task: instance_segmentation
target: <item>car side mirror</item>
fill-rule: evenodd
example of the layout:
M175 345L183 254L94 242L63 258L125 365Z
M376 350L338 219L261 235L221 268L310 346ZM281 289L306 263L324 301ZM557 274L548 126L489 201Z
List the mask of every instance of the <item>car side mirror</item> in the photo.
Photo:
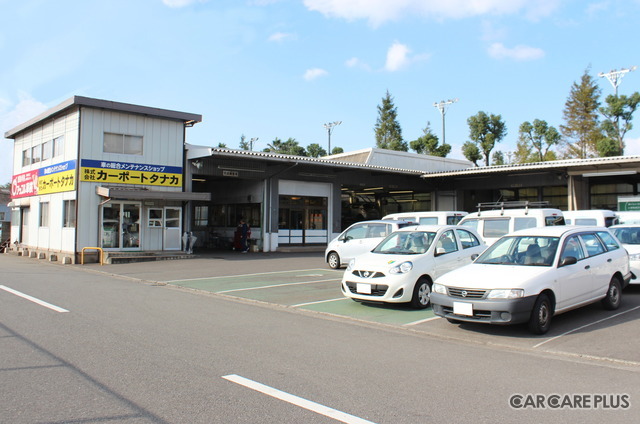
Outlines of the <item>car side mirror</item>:
M560 264L561 268L563 266L572 265L577 263L577 258L576 258L572 256L568 256L563 259Z
M475 253L477 254L472 254L471 256L471 260L474 261L479 257L479 254Z
M343 239L342 240L345 244L348 241L352 239L352 237L348 236L347 236Z
M435 256L439 256L444 254L447 253L445 249L441 247L436 249Z

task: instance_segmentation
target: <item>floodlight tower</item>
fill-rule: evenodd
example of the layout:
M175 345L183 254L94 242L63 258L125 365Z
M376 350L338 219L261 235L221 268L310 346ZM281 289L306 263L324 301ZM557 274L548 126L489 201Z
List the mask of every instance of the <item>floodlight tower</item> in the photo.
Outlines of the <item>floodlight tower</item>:
M439 109L441 113L442 117L442 145L445 145L445 116L447 107L452 104L458 102L458 98L454 98L456 99L450 99L445 101L443 100L439 102L434 103L433 106Z
M334 127L341 124L343 122L341 121L333 121L335 122L327 123L323 124L324 128L327 129L328 137L328 150L327 154L331 156L331 134L333 130Z
M254 142L255 142L259 139L258 137L254 137L249 140L250 149L248 150L253 151L253 146Z
M607 73L602 72L597 75L600 77L606 77L614 88L616 97L618 94L618 88L624 75L632 71L636 70L637 66L633 66L630 68L623 68L619 70L612 70Z

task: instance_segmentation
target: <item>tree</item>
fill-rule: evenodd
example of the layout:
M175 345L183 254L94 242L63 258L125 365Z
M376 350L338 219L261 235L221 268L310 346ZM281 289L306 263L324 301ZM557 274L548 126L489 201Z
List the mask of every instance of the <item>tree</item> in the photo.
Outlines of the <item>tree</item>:
M535 119L533 124L527 121L521 124L519 130L519 146L521 142L525 146L529 147L529 152L520 163L539 162L551 160L555 160L555 153L550 149L561 141L561 136L554 126L549 126L547 121Z
M605 118L600 127L608 140L602 140L596 145L601 156L607 156L617 149L616 155L623 155L625 146L624 137L633 127L631 121L636 110L640 102L640 93L636 92L629 97L625 96L609 95L606 99L607 106L599 108L599 111ZM613 150L612 142L618 146Z
M240 149L247 151L250 150L250 146L249 142L246 141L246 138L244 134L242 134L240 138L240 142L239 145Z
M226 143L222 143L222 141L220 144L219 142L217 147L220 148L227 148L227 147Z
M309 157L317 157L326 156L327 154L326 149L322 148L320 144L316 143L311 143L313 144L308 145L306 150Z
M469 126L470 132L469 136L472 142L477 146L478 152L484 156L486 166L490 166L490 154L496 143L500 142L507 134L506 124L502 120L500 115L488 115L484 112L480 111L474 116L468 118L467 122ZM471 158L477 157L475 153L466 148L467 142L463 147L463 155L475 163L477 162ZM471 157L466 155L471 151Z
M482 159L482 155L477 145L472 142L468 141L463 144L462 149L463 154L468 160L472 162L478 167L478 161Z
M598 114L600 90L594 79L589 73L588 67L582 76L579 84L574 81L563 112L564 124L559 127L563 137L564 155L567 158L585 158L597 156L597 143L603 137L599 124Z
M403 151L408 151L407 143L403 141L401 128L397 120L397 111L389 91L387 91L385 96L382 100L382 105L378 105L378 117L374 129L376 140L376 148Z
M266 146L269 146L262 151L266 152L270 152L274 153L301 156L306 156L307 154L304 148L300 146L297 141L293 138L288 139L284 143L280 138L276 138Z
M331 154L334 155L344 153L344 152L343 148L337 146L332 149Z
M506 164L504 155L502 151L495 151L492 156L492 160L494 165L504 165Z
M424 154L441 157L445 157L451 152L451 145L445 144L438 146L439 140L437 136L432 131L430 127L430 122L427 122L427 127L423 129L423 135L417 139L410 142L410 148L420 154Z

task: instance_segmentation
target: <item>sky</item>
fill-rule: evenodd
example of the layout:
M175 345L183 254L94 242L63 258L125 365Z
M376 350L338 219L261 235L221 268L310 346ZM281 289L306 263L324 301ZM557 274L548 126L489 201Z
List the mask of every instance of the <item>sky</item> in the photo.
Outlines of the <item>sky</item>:
M239 148L240 137L255 138L254 150L262 150L276 138L294 138L303 148L314 142L328 148L328 133L322 124L341 121L331 134L331 146L349 151L375 147L374 128L383 97L391 93L405 142L420 137L428 123L435 134L442 137L442 115L435 102L457 99L445 112L445 139L452 147L450 158L465 159L460 150L469 133L467 119L481 111L501 116L507 127L507 136L494 148L506 154L515 150L520 123L540 119L557 128L563 123L563 110L572 86L587 71L596 79L602 91L601 101L614 90L610 82L597 74L640 65L637 29L640 21L640 0L171 0L0 0L0 58L0 132L5 132L75 95L200 114L204 121L187 130L188 144ZM11 181L13 141L0 137L0 185ZM619 87L619 95L640 91L640 69L626 74ZM626 154L640 154L640 116L635 118L636 127L626 135Z

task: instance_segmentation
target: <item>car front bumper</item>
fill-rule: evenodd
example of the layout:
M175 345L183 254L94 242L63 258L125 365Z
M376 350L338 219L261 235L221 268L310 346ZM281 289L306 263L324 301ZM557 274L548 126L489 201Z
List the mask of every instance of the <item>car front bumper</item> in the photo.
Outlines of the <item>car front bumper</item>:
M411 302L414 287L416 280L406 275L387 276L380 278L360 278L352 274L347 273L341 284L342 291L345 296L354 299L369 302L396 303L402 303Z
M435 293L432 292L430 297L433 311L436 315L453 320L494 324L512 324L526 322L529 320L537 296L532 296L516 299L494 299L490 300L482 299L465 300L463 299Z

